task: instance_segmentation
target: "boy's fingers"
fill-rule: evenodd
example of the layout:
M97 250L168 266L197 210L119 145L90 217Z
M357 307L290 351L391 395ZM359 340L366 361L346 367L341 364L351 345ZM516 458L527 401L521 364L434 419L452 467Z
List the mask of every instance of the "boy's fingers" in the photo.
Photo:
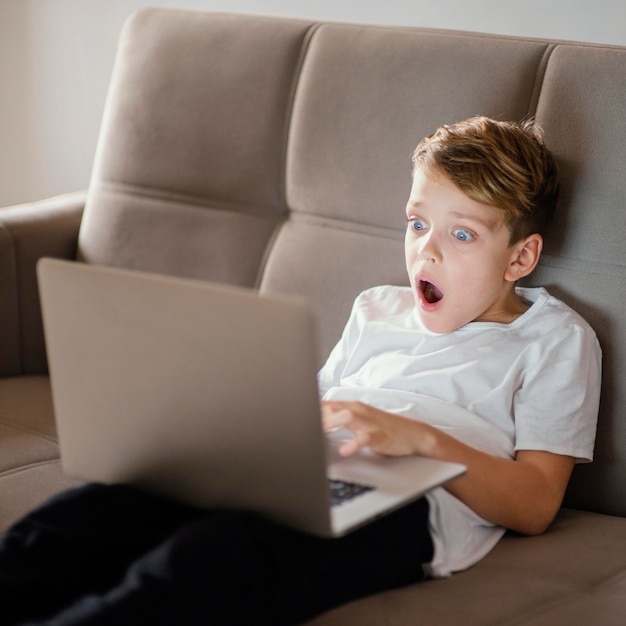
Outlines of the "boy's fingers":
M353 433L354 436L341 445L339 451L342 456L349 456L357 452L368 445L369 441L369 435L363 431L358 431Z
M329 429L341 427L345 427L352 423L355 417L354 413L346 403L322 403L322 420L324 429Z

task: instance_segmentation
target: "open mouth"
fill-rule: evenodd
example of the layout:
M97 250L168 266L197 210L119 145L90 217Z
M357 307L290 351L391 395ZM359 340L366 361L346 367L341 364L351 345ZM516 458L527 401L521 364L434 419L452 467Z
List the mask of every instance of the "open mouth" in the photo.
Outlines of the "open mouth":
M420 280L419 284L419 288L424 300L430 304L434 304L440 301L443 297L443 293L439 290L437 286L427 281Z

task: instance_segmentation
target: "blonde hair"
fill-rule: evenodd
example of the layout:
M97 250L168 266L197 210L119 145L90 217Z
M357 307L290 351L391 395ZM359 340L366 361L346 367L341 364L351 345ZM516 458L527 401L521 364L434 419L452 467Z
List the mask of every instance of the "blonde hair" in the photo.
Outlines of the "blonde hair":
M505 223L510 230L510 244L514 243L534 233L542 234L554 213L559 195L558 169L555 159L544 143L542 130L530 118L520 123L496 121L486 117L474 117L455 124L442 126L431 135L423 139L415 149L412 160L414 167L430 168L443 174L470 198L503 211Z

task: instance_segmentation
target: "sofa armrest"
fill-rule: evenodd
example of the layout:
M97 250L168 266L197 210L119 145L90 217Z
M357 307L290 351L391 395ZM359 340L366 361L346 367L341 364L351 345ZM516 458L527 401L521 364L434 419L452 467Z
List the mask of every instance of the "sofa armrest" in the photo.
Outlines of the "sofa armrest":
M0 376L10 376L46 373L47 367L35 268L38 259L44 256L70 259L75 258L79 228L87 192L76 192L69 194L27 204L0 209Z

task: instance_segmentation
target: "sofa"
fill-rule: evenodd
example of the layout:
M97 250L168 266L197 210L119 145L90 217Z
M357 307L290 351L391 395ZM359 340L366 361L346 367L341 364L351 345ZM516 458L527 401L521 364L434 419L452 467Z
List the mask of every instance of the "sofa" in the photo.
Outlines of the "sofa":
M532 538L509 533L485 559L465 572L369 597L332 610L311 621L310 626L521 625L622 625L626 619L626 415L626 208L626 48L475 33L149 8L131 15L121 33L88 190L0 210L0 532L45 498L77 483L62 472L56 439L35 270L37 259L46 256L243 286L266 292L300 293L315 303L320 319L320 364L338 338L356 294L374 284L407 284L403 256L404 208L410 187L410 155L418 140L442 124L478 115L517 120L534 115L559 161L563 184L562 201L548 236L542 261L526 284L544 286L584 315L597 332L603 349L603 387L594 463L576 466L561 512L546 534Z

